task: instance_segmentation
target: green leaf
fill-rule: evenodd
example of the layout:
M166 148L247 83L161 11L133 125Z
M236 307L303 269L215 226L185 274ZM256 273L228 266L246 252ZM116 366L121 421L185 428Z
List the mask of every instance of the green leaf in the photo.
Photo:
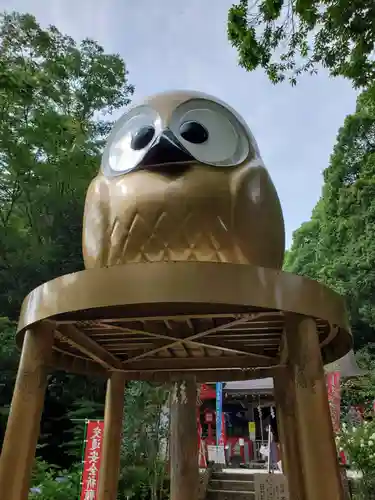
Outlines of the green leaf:
M297 77L303 73L314 74L322 66L328 69L331 76L342 76L349 79L356 88L367 87L375 81L375 5L373 0L300 0L293 1L275 0L259 0L250 3L246 0L241 0L229 9L227 27L228 39L238 52L239 64L248 71L253 71L259 68L263 69L272 83L277 83L287 79L293 86L298 82ZM270 70L271 65L278 71Z

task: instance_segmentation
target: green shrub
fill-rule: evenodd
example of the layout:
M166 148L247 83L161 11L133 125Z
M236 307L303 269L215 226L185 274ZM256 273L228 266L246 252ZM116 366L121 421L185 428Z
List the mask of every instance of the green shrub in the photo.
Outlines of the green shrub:
M29 500L74 500L78 499L79 495L81 472L78 466L69 471L62 470L52 466L44 462L36 460L32 477L32 483L29 495Z
M350 426L344 423L342 427L341 433L337 436L336 441L339 449L344 451L351 467L355 471L359 472L363 477L355 481L355 496L356 500L371 500L375 498L374 494L375 490L375 421L364 421L363 423L354 426Z

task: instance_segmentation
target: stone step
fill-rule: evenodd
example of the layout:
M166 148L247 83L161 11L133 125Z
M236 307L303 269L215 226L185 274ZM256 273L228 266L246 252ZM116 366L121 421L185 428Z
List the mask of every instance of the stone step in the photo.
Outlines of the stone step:
M237 491L254 491L254 481L249 481L244 478L246 480L233 480L224 478L226 479L211 479L209 483L209 488L213 490Z
M206 500L255 500L255 493L253 492L246 491L216 490L209 488L207 492Z
M214 480L221 480L240 481L254 481L254 474L248 473L229 473L217 471L216 473L216 471L212 473L211 479Z

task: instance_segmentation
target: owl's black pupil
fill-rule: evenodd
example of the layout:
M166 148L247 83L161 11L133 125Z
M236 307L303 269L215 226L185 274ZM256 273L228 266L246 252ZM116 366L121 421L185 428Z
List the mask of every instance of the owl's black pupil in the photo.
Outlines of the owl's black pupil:
M134 150L140 150L144 148L150 143L154 136L155 132L155 130L153 126L145 126L141 128L133 135L131 142L131 148Z
M195 121L185 121L180 127L180 134L182 138L191 143L196 144L202 144L207 141L209 135L207 129L201 124Z

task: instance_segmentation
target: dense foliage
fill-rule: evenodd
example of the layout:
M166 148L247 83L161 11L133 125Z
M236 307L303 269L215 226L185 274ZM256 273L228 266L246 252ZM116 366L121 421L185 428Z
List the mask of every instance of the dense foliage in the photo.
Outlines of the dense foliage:
M127 104L134 88L128 84L125 64L118 56L105 53L103 48L90 39L79 44L53 27L43 30L32 16L13 13L0 15L0 342L0 437L2 441L20 354L14 342L17 315L24 296L37 285L58 275L82 269L81 244L81 227L85 192L90 181L98 169L103 143L111 126L110 113ZM41 500L65 500L78 497L80 470L75 464L81 460L86 418L103 419L105 381L53 372L49 377L44 411L30 498ZM159 499L163 497L166 471L165 458L168 422L165 418L166 389L145 383L132 383L128 388L125 407L127 417L125 421L119 499L132 498Z
M90 180L98 169L103 142L111 125L110 112L128 104L133 88L128 84L125 64L119 56L105 53L102 47L92 40L84 40L79 44L53 27L42 29L32 15L0 14L0 304L0 413L1 439L11 397L19 355L14 342L15 323L23 297L37 285L62 274L82 269L81 242L81 227L85 191ZM103 416L104 383L55 372L49 379L45 409L42 420L42 434L37 453L50 463L67 467L80 458L83 427L76 420L79 407L84 408L84 418ZM99 408L87 408L86 399L96 402ZM65 442L71 454L61 452L60 445Z
M69 470L64 470L56 469L46 462L37 460L34 467L29 497L29 500L69 500L79 498L81 472L80 467L76 465Z
M124 412L125 417L121 459L122 467L120 482L120 490L125 497L150 498L150 500L160 500L166 497L166 490L169 425L168 411L169 405L168 395L169 393L168 386L159 386L150 384L146 382L131 382L127 385Z
M292 84L296 84L299 76L304 72L315 73L319 64L326 68L332 76L340 75L350 79L355 87L365 87L373 82L375 77L375 3L371 0L254 0L241 0L229 10L228 23L228 38L238 52L240 65L250 72L260 67L265 70L271 82L276 83L288 78Z
M6 422L8 414L8 405L11 399L13 390L13 385L18 364L19 354L14 341L14 337L15 325L7 317L0 317L0 444L2 441Z
M325 283L345 296L347 303L353 331L357 362L365 372L365 376L342 381L342 420L349 419L348 409L357 404L364 409L366 418L373 418L372 406L375 398L375 311L373 298L375 291L375 104L375 85L358 96L356 112L346 118L343 126L339 131L329 166L324 171L324 183L321 197L314 209L310 221L303 224L293 235L293 243L286 257L285 268L290 271L313 278ZM374 465L374 423L358 424L344 427L338 441L354 469L362 473L363 479L357 482L357 498L368 499L375 484Z
M375 485L375 421L366 421L361 424L353 426L343 423L341 433L337 436L336 441L339 449L344 452L351 466L362 475L362 479L359 483L357 480L356 498L363 500L370 500L373 496Z
M356 357L358 364L365 374L361 377L350 379L343 381L341 389L342 403L344 418L350 406L362 406L364 410L366 417L371 417L373 414L373 404L375 400L375 345L372 343L363 347L356 352Z
M358 365L365 371L365 375L357 378L344 380L341 385L342 407L342 417L343 421L352 419L348 410L353 406L362 407L369 422L345 425L338 439L339 446L344 451L353 469L362 472L362 479L356 482L356 498L363 500L370 498L375 486L375 440L375 430L373 404L375 397L375 306L373 298L375 293L375 83L358 97L355 113L348 116L338 134L329 165L324 171L324 183L321 197L314 209L310 220L306 222L294 233L292 245L286 256L284 269L322 281L343 295L346 299L351 321Z
M53 27L43 30L31 15L3 14L0 18L0 262L0 314L17 319L20 304L25 294L39 284L56 276L81 269L83 265L81 255L81 226L84 197L88 182L98 170L101 147L111 125L107 114L127 104L132 91L126 80L127 75L124 63L118 56L106 54L101 46L91 40L84 40L79 45Z
M321 198L314 209L310 221L306 222L294 233L292 247L288 253L285 265L285 269L322 281L346 296L357 349L375 340L375 307L373 299L375 292L375 128L375 84L359 96L355 113L348 116L339 132L329 166L324 171L324 184Z

